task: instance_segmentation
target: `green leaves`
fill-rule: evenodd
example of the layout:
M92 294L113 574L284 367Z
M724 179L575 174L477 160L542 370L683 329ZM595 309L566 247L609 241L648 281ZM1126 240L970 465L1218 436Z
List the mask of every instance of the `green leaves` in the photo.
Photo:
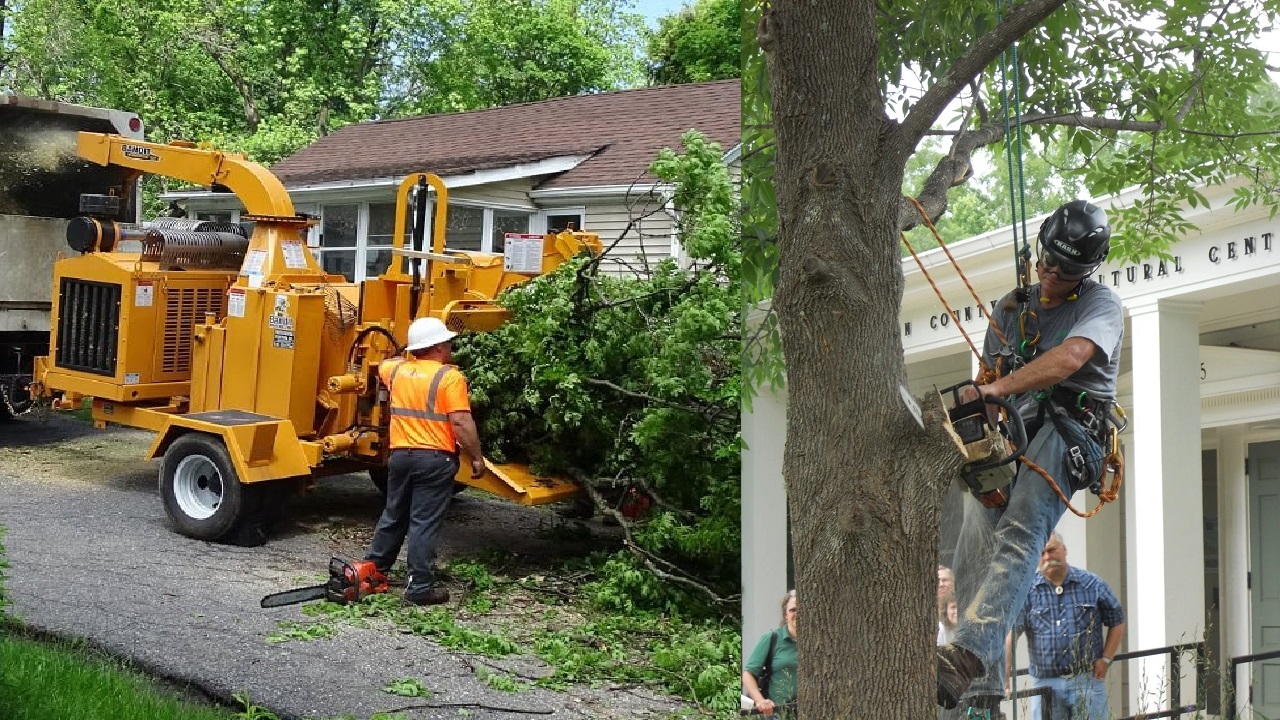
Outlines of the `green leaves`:
M691 132L679 152L663 150L650 170L671 186L688 269L668 258L652 264L647 275L609 276L584 257L563 265L555 272L514 289L501 298L514 318L496 331L466 337L456 354L470 379L473 403L487 449L499 458L531 462L543 470L585 476L614 510L629 497L645 496L651 504L648 515L636 523L633 534L641 552L658 555L723 596L735 594L738 580L740 333L740 237L735 220L732 189L720 148ZM644 606L661 605L670 595L655 582Z
M741 52L740 34L742 11L740 0L697 0L693 4L684 6L678 13L661 19L659 29L648 40L650 57L649 76L654 84L674 84L711 81L739 77L741 72L740 56Z
M384 692L403 697L421 697L425 698L431 696L431 691L427 689L421 680L417 678L406 677L391 681L387 685L382 688Z
M7 14L5 31L0 38L0 84L23 94L137 112L145 120L149 139L209 141L247 153L253 159L269 165L328 132L351 122L416 113L464 110L633 86L642 82L642 18L627 10L627 0L427 0L336 0L319 8L310 0L154 0L75 3L64 0L26 0Z

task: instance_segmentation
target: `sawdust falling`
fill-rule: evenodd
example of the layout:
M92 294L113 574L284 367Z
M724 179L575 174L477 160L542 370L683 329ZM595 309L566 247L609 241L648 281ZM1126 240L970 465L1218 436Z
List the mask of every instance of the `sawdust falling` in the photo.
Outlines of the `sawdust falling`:
M0 214L30 214L20 198L46 182L49 177L68 172L81 163L76 152L77 132L73 130L5 128L4 138L0 140Z

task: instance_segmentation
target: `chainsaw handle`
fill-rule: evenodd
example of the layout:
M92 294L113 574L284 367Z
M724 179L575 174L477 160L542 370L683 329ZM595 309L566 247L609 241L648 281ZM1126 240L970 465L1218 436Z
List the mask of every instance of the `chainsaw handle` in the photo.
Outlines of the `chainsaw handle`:
M1001 459L971 466L967 466L970 474L983 471L1013 462L1022 457L1028 446L1028 441L1024 421L1011 403L1001 397L995 396L986 396L982 399L988 404L995 405L1005 410L1009 418L1009 427L1015 447L1009 456Z
M1026 431L1024 420L1013 405L1004 398L996 396L986 396L984 399L986 403L996 405L1006 411L1010 429L1011 438L1014 442L1015 448L1012 454L1001 462L1007 462L1022 456L1028 448L1029 442Z

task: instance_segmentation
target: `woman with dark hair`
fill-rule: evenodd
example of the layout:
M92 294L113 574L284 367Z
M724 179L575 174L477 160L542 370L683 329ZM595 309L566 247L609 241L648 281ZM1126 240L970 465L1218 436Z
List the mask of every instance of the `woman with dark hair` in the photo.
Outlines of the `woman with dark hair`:
M797 665L796 624L797 606L795 590L791 590L782 600L782 622L779 627L762 636L746 663L742 676L743 693L754 702L754 708L766 717L794 717L797 685Z

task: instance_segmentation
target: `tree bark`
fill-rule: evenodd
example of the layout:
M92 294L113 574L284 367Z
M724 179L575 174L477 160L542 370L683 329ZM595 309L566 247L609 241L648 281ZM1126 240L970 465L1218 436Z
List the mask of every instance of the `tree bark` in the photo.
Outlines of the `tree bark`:
M940 407L926 406L926 431L918 426L898 393L907 381L898 318L904 282L897 248L903 165L914 144L886 114L879 87L876 3L868 0L801 3L777 0L759 24L758 36L767 58L777 147L775 172L781 261L774 303L781 324L788 385L788 420L784 470L792 522L801 646L799 698L801 718L936 718L934 661L937 546L940 508L946 487L954 480L961 458L943 429Z

